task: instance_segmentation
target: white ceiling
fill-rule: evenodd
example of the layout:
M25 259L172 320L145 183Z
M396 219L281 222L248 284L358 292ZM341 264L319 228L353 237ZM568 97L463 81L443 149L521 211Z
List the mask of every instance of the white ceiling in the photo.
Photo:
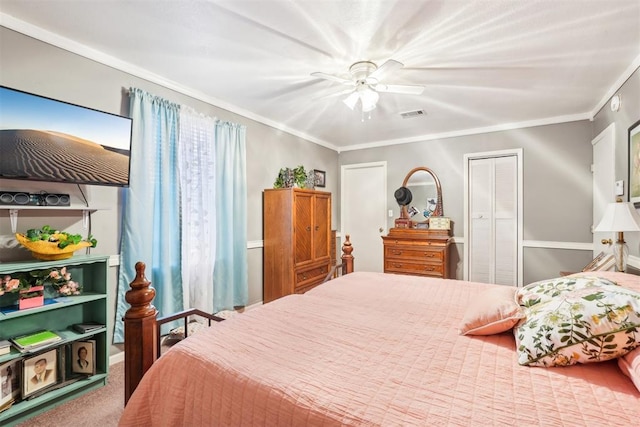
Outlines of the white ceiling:
M591 118L640 63L640 0L396 0L288 0L177 1L121 0L0 0L0 24L170 87L216 105L336 149L345 150L530 125ZM316 71L346 76L351 63L368 59L380 65L390 58L406 64L382 81L389 84L420 84L426 87L422 95L381 94L378 106L363 122L360 110L350 111L342 102L344 85L309 76ZM427 115L403 120L400 113L424 108Z

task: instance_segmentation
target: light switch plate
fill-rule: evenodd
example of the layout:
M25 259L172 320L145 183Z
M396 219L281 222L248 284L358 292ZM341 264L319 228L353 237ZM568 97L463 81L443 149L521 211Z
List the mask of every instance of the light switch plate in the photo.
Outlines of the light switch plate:
M624 181L622 180L615 182L615 194L616 196L620 196L624 195Z

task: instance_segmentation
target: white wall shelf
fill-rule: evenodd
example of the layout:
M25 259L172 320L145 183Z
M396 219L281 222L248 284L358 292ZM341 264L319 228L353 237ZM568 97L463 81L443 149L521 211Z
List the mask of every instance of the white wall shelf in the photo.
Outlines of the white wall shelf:
M90 214L98 210L109 210L109 207L76 206L45 206L23 205L18 205L14 206L1 206L0 210L8 210L9 212L12 233L16 234L17 226L18 214L20 210L38 210L42 211L46 210L65 211L81 211L83 216L83 229L88 229L88 222Z

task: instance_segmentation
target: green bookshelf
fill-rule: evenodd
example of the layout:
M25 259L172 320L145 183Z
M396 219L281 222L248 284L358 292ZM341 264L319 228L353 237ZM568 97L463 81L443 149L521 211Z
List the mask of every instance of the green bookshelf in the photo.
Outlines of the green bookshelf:
M0 413L0 425L12 426L95 389L106 385L108 372L107 305L107 287L108 255L78 255L66 260L56 261L26 261L7 263L0 263L0 277L19 272L67 267L73 280L83 284L83 293L77 296L59 297L43 306L24 310L12 310L6 308L16 299L15 294L7 294L0 296L0 340L7 339L45 329L51 330L61 336L62 340L51 345L28 353L20 353L13 345L9 354L0 355L0 365L14 361L21 363L41 353L45 353L55 349L60 349L57 361L58 365L56 383L37 393L23 398L15 403L8 409ZM64 386L60 386L64 371L65 380L69 378L70 352L66 347L79 340L95 340L95 374L83 378ZM86 334L79 333L72 328L73 324L95 322L106 326Z

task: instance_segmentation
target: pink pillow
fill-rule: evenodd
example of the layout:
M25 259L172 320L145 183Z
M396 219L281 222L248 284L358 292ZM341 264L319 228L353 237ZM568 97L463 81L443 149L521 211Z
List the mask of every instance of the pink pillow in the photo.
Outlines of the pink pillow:
M513 328L521 319L525 317L521 307L515 302L515 293L517 288L510 286L506 286L496 285L496 287L490 289L481 294L478 298L474 299L468 307L459 329L460 335L491 335L507 331Z
M618 358L618 364L622 372L630 378L638 390L640 392L640 347L635 348L635 349L623 356Z

